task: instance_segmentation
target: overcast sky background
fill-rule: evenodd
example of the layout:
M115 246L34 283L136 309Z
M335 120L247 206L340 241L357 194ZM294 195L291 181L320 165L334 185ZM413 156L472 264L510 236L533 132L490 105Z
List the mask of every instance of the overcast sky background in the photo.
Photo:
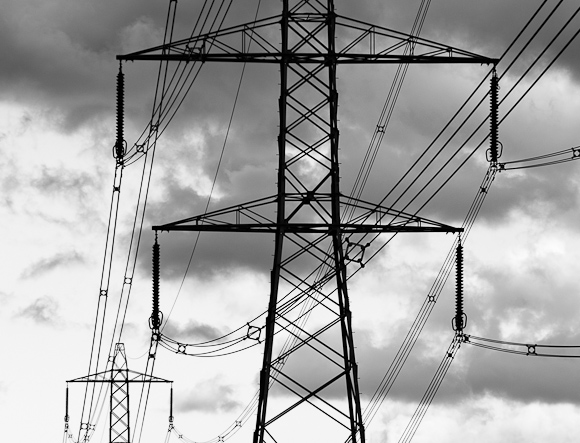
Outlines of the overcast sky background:
M66 381L87 374L114 171L116 55L161 44L167 9L166 1L0 0L0 150L1 215L3 238L0 326L4 339L0 369L0 408L2 441L57 441L62 440ZM580 183L577 163L499 173L465 247L466 333L503 340L580 345L578 264L580 260ZM446 442L460 438L473 443L575 441L580 407L580 360L524 357L462 346L414 441ZM204 212L241 72L241 65L206 66L157 149L143 239L123 336L131 369L143 371L149 344L151 226ZM400 235L351 281L350 291L364 408L420 307L452 243L451 234ZM245 323L266 309L273 242L268 238L202 235L191 268L165 331L187 342L222 334ZM412 66L409 71L393 118L362 199L378 202L425 148L490 69L485 66ZM276 67L248 66L210 208L217 208L275 193L278 79ZM234 421L256 390L262 350L258 348L220 359L193 359L159 350L155 374L175 381L175 424L188 437L200 442L214 437ZM580 41L575 41L499 128L506 161L577 147L580 109ZM492 57L500 56L541 2L537 0L433 0L421 36ZM367 430L369 443L397 441L452 338L454 282L450 279L413 353L384 406ZM339 92L343 192L350 190L392 81L395 67L340 67ZM421 215L460 226L486 170L485 144ZM132 145L149 120L157 65L146 62L124 64L126 83L127 142ZM336 2L339 14L409 32L421 1L385 1ZM141 162L125 169L109 310L114 315L121 287ZM162 310L167 316L178 290L194 240L193 234L162 234ZM578 7L578 2L566 0L501 83L500 99ZM167 427L168 388L154 387L143 443L163 441ZM578 16L514 94L516 99L580 26ZM175 37L188 37L201 2L184 0L179 3ZM235 2L228 24L252 21L257 1ZM75 439L80 419L82 386L72 385L69 415ZM452 153L488 112L487 101L475 118L447 149ZM260 17L279 13L281 1L261 0ZM231 441L248 441L254 425L253 417ZM460 154L463 159L485 134L488 124ZM515 51L497 67L501 76ZM558 3L548 0L541 17ZM511 98L500 109L501 116L515 100ZM107 441L99 431L92 441Z

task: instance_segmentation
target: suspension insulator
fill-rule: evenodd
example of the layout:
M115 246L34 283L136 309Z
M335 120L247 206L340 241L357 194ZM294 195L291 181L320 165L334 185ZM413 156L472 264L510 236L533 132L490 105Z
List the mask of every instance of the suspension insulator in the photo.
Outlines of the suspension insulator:
M170 393L170 408L169 423L172 424L174 420L173 411L173 387L171 384Z
M159 307L159 297L160 275L160 247L157 240L157 233L156 236L155 243L153 246L153 302L152 315L150 319L150 328L154 330L158 330L161 325L162 317Z
M490 93L491 101L490 106L491 110L490 117L490 139L489 160L492 164L496 164L499 158L498 149L498 129L499 125L498 118L498 101L499 81L495 69L491 78L491 84Z
M463 247L459 241L456 251L456 305L455 316L452 321L452 325L454 330L461 333L466 325L467 321L467 318L464 312L463 301Z
M124 127L124 75L120 66L117 78L117 86L116 93L117 91L116 125L115 157L118 163L121 163L125 154Z

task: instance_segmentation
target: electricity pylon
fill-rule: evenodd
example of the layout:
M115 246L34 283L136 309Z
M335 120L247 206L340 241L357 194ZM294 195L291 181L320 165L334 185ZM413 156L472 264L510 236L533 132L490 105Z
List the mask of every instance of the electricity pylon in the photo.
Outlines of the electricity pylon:
M109 423L109 443L131 443L130 408L129 385L135 383L172 383L171 381L129 370L126 359L125 349L123 343L116 343L114 354L110 357L112 369L67 381L67 383L100 383L110 384L109 400L110 398L109 409L110 420ZM86 423L82 423L80 429L86 431L84 441L88 441L88 432L93 425ZM68 410L68 387L67 389L67 412ZM65 418L68 422L68 411Z
M357 241L367 234L406 232L458 232L462 230L383 206L344 197L340 190L337 67L342 64L409 63L460 63L495 64L496 60L335 14L333 0L282 0L282 14L117 57L121 60L152 60L194 62L275 63L280 67L280 80L277 193L271 196L193 217L153 227L154 230L270 233L275 239L268 310L265 328L264 349L254 443L288 441L291 425L302 434L300 441L308 441L309 425L324 429L331 424L346 434L342 440L365 442L347 282L347 260L361 261L366 245ZM316 413L299 415L297 407L307 406ZM341 210L353 210L349 220L341 220ZM270 41L273 32L280 30L280 43Z

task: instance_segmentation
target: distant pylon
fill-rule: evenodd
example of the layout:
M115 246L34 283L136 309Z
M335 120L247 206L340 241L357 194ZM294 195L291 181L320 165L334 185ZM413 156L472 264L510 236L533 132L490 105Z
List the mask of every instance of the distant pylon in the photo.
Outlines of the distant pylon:
M130 409L129 386L133 383L172 383L172 381L166 380L161 378L139 373L128 369L124 345L123 343L116 343L114 353L111 357L112 361L111 369L101 372L83 377L67 381L67 383L106 383L110 384L109 443L131 443ZM88 424L81 424L81 428L89 429L95 425ZM67 392L67 412L68 410L68 390ZM68 411L66 419L68 420Z

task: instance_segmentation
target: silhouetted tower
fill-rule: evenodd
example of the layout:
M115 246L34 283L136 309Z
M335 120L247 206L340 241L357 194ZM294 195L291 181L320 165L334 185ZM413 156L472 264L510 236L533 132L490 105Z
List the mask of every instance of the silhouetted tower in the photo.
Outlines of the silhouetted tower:
M109 428L109 443L131 443L130 406L129 385L135 383L143 384L146 383L172 383L171 381L129 370L126 359L125 349L123 343L116 343L114 353L110 358L112 369L67 381L67 383L86 383L109 384L110 388L109 397L110 401L109 408L110 417ZM88 431L90 424L82 424L82 430ZM67 390L67 415L66 419L68 422L68 387ZM87 441L89 433L85 432L85 437L83 441Z
M337 71L338 64L382 63L494 63L492 59L337 15L332 1L283 0L281 15L205 34L127 55L117 56L118 60L161 60L165 61L275 63L279 65L280 81L277 191L274 195L220 210L154 227L161 231L259 232L272 234L275 240L259 397L254 443L297 441L289 430L292 426L303 442L311 441L314 429L323 429L327 440L365 441L347 283L347 264L349 260L359 262L366 246L361 241L365 234L387 232L458 232L462 230L388 208L343 196L340 189ZM270 39L274 29L280 30L280 42L272 43ZM349 219L341 220L341 211L351 210Z

